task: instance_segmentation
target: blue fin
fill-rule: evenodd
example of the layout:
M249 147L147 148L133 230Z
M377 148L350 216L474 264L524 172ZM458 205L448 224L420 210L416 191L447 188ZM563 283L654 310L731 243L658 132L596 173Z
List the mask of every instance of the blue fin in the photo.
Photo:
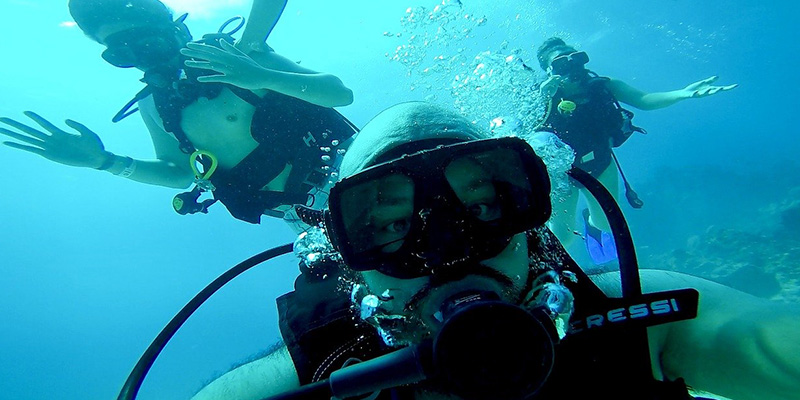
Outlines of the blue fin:
M589 209L583 210L584 226L584 234L587 250L593 262L598 265L605 264L617 260L617 248L611 233L599 229L591 225L589 221Z

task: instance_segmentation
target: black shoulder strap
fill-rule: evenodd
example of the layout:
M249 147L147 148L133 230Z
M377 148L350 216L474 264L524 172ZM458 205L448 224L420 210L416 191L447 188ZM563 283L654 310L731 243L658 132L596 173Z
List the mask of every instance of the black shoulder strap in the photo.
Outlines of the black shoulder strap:
M180 150L186 154L192 154L196 149L189 139L181 126L182 116L182 111L185 106L185 100L181 98L175 90L170 88L154 88L152 91L157 111L162 121L165 131L172 133L179 143Z
M381 340L373 328L361 321L354 311L349 296L341 290L338 269L332 269L322 276L305 270L295 281L295 290L278 298L279 325L281 334L295 365L301 384L306 384L327 378L330 373L340 368L351 358L362 360L371 359L382 354Z

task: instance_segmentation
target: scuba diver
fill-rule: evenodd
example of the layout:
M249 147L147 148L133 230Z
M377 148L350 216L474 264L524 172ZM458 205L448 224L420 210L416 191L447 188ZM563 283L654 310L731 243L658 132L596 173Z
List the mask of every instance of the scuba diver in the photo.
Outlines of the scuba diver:
M526 142L516 137L495 138L452 111L420 101L391 106L368 123L348 150L340 168L342 179L334 185L324 215L324 229L303 234L294 247L305 267L292 292L278 299L282 344L270 354L229 371L200 390L192 399L321 399L354 397L376 399L555 399L691 399L687 387L737 399L790 399L800 392L800 322L797 308L766 301L700 278L664 271L649 270L587 275L572 260L545 225L550 215L550 182L543 162ZM612 196L590 175L575 168L569 173L613 204ZM635 259L630 240L620 242L620 257ZM318 233L331 242L300 243ZM617 218L610 218L615 235L622 216L614 202Z
M103 59L118 68L136 68L143 71L146 86L112 119L116 122L139 110L151 136L157 160L138 160L108 152L96 133L72 119L65 123L78 134L60 129L32 111L24 113L42 129L7 118L0 119L14 130L0 128L0 132L18 141L4 143L11 147L37 154L61 164L98 169L139 182L175 188L185 188L194 183L193 190L174 196L173 205L179 214L205 212L218 199L236 219L258 224L262 214L282 218L298 232L305 228L294 213L295 203L320 209L326 202L331 173L341 158L337 156L358 129L332 107L348 105L353 101L352 92L336 76L310 70L276 53L265 41L285 7L286 0L254 0L249 21L240 40L234 41L231 35L244 25L244 20L231 32L223 32L230 19L216 34L208 34L195 42L184 22L186 14L174 20L172 12L158 0L70 0L69 9L78 26L88 37L104 46ZM199 199L204 192L212 192L214 199Z
M575 49L556 36L546 40L537 50L537 58L540 66L549 76L540 86L540 92L547 103L546 113L540 125L534 129L537 135L555 135L575 151L575 161L573 165L586 171L598 179L617 197L619 190L619 175L623 180L626 198L632 207L639 208L644 204L627 181L612 149L620 146L635 132L646 133L643 129L632 125L633 112L621 107L620 102L642 110L652 110L667 107L685 99L706 97L717 93L734 89L738 85L713 86L718 77L711 77L688 85L682 89L667 92L647 93L635 88L620 80L600 76L584 67L590 61L587 53ZM578 205L578 189L573 187L564 204L565 212L553 213L556 217L550 227L564 244L568 245L574 238L576 213ZM603 212L594 202L589 202L590 213L583 217L587 243L591 252L598 254L609 253L609 249L603 249L600 244L604 242L603 235L608 235L608 226L603 218L598 218ZM606 254L597 258L606 261L610 257Z

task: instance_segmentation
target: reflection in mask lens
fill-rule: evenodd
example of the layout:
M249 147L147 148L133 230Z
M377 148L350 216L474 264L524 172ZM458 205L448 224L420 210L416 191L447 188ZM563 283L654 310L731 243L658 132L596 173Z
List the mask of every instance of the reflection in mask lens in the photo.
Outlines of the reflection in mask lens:
M411 226L411 219L414 208L414 184L408 176L400 173L396 173L353 187L343 193L342 212L351 245L360 251L382 246L382 252L392 253L402 246L403 241Z

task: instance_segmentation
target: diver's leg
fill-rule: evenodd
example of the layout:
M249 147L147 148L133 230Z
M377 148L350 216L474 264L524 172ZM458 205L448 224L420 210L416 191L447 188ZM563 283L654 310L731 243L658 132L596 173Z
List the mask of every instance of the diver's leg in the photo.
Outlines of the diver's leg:
M549 229L555 234L564 247L568 247L575 239L578 236L576 228L576 215L579 196L579 190L573 185L571 185L568 193L561 197L554 198L552 207L553 207L551 217L547 224Z
M621 204L620 201L619 178L617 169L615 164L612 162L597 178L604 187L611 193L617 204ZM610 227L601 206L597 202L592 195L584 190L584 192L588 199L587 201L590 214L588 220L591 225L603 231L610 231Z

